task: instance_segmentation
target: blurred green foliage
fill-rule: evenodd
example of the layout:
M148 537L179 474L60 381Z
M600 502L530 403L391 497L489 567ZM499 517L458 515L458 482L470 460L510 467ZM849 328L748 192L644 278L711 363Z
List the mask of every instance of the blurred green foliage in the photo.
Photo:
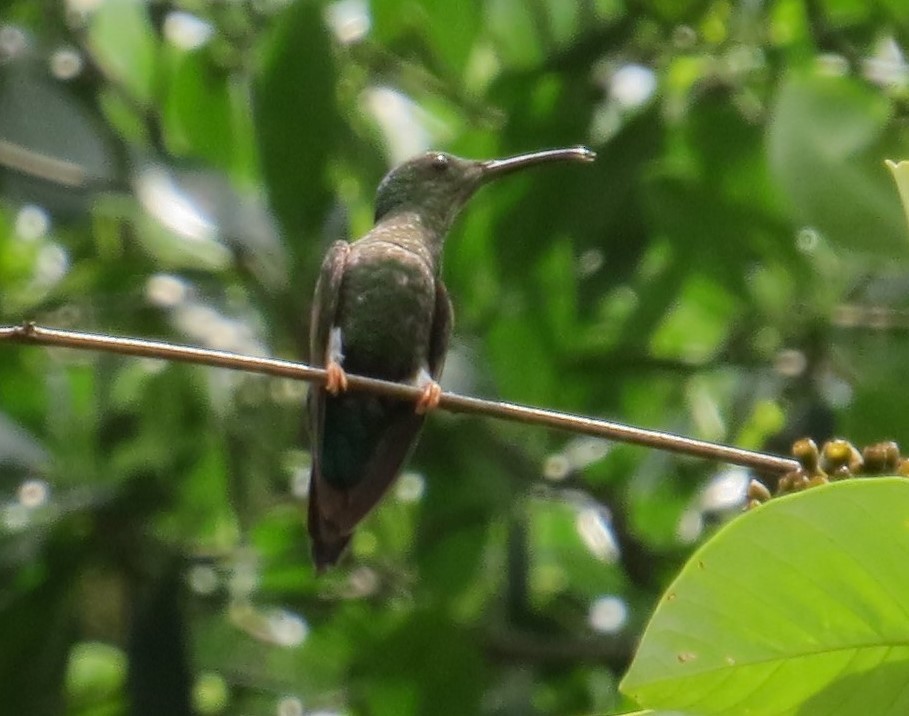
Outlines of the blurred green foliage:
M842 434L857 443L906 436L901 390L909 339L909 255L903 211L882 160L907 154L909 6L900 0L649 1L593 0L373 0L232 2L100 0L15 0L4 5L0 40L0 319L156 338L242 352L304 359L311 288L326 246L369 229L374 188L389 166L430 146L477 158L584 142L599 151L598 163L517 176L476 196L449 239L444 272L458 315L445 384L461 392L603 416L748 447L785 451L794 437ZM433 415L407 475L358 534L342 568L317 580L310 566L303 520L308 458L301 422L305 388L285 381L117 357L7 346L0 353L0 712L14 714L592 714L632 708L616 691L649 613L706 528L741 505L743 473L678 457L474 418Z

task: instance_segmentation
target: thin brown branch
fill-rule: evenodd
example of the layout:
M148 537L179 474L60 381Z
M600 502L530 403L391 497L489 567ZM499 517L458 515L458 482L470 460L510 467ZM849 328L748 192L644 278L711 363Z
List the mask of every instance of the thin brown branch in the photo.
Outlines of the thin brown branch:
M444 392L439 407L450 412L480 415L530 424L659 449L768 471L787 472L798 468L798 463L793 459L680 436L670 433L638 428L614 422L504 402L485 400ZM0 340L29 344L55 346L185 362L320 383L325 381L326 371L303 364L270 358L262 358L160 342L46 328L28 322L20 326L0 327ZM417 387L359 376L349 375L348 379L349 389L372 392L392 397L415 401L423 392Z

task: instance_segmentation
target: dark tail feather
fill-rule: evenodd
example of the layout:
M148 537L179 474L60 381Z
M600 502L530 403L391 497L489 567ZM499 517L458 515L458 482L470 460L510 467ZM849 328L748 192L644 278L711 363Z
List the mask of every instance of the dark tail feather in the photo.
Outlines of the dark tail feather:
M344 535L328 540L324 539L320 536L312 536L311 544L312 556L318 574L322 574L337 563L351 539L351 535Z
M317 573L321 574L337 563L351 539L353 535L341 533L331 525L326 523L319 511L317 486L318 482L314 473L311 477L308 511L308 529L310 536L312 557Z

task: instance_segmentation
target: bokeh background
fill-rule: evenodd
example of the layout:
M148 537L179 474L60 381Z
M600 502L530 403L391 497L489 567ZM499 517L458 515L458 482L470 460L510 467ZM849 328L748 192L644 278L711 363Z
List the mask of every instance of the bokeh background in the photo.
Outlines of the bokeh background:
M304 359L311 292L323 252L332 241L368 231L375 186L391 165L430 147L477 159L584 142L600 153L595 165L548 167L484 189L470 204L447 242L444 276L454 299L457 326L443 386L457 392L601 416L751 448L784 452L795 437L907 440L904 403L909 299L906 220L883 160L907 157L909 5L902 0L470 0L235 0L20 0L3 3L0 18L0 323L33 319L52 326L160 339L251 354ZM632 707L615 690L657 596L701 538L743 503L745 470L480 418L433 414L407 473L359 532L343 566L317 579L310 565L304 522L309 456L303 419L305 384L149 360L5 345L0 348L0 712L12 714L221 714L334 715L607 714Z

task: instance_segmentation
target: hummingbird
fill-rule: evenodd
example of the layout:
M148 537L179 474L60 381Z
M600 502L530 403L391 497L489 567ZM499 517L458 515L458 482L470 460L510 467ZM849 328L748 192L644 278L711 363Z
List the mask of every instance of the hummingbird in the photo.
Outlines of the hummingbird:
M311 386L308 401L312 455L308 510L308 527L316 570L321 572L338 562L356 527L389 489L416 443L427 412L438 406L441 394L439 383L451 334L453 313L448 293L440 275L444 239L460 210L480 186L516 171L549 162L594 160L596 155L584 146L540 151L494 160L469 160L433 150L393 168L380 182L376 195L374 227L359 240L334 242L325 256L316 285L311 314L310 361L328 373L324 386ZM347 390L347 373L415 385L423 391L415 402Z

